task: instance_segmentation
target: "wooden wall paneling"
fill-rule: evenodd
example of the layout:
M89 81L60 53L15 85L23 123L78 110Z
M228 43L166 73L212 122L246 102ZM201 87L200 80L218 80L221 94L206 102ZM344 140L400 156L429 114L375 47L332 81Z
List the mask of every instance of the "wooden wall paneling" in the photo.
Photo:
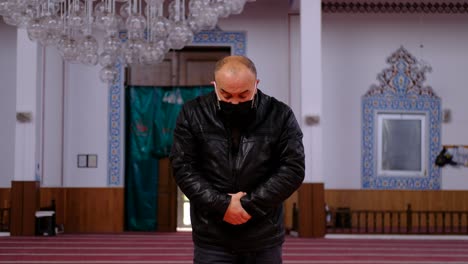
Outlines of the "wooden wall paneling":
M123 232L124 196L124 188L41 188L40 192L36 190L35 183L29 185L29 196L24 197L24 182L12 182L12 188L0 188L0 201L10 201L10 194L12 207L20 206L21 210L12 210L10 230L12 235L23 235L23 221L28 220L30 228L34 220L34 216L24 218L22 206L25 199L33 200L36 195L40 194L40 203L31 202L32 207L26 209L33 215L35 203L41 207L49 206L52 199L56 200L57 223L64 223L65 233L80 233L107 232L114 233ZM322 195L330 208L349 207L353 210L405 210L407 204L411 204L413 210L468 211L468 191L410 191L388 190L324 190ZM299 230L312 234L321 230L313 230L324 217L322 207L320 206L321 186L312 184L304 184L298 193L290 197L285 203L286 213L285 221L287 228L292 225L292 203L297 201L300 212ZM165 230L174 231L176 223L176 199L168 193L161 192L158 206L164 213L158 214L158 222L161 226L160 231ZM168 191L176 191L168 160L162 160L160 168L160 175L167 175L161 178L159 184ZM467 219L463 218L462 225L467 225ZM413 223L417 222L417 216L413 215ZM33 230L25 228L25 232L33 232ZM438 216L438 222L442 221L442 216ZM406 220L402 219L402 224L406 224ZM459 219L454 219L456 225ZM431 218L429 224L435 220Z
M39 209L40 195L40 181L28 181L24 183L24 187L23 214L23 235L30 236L35 235L35 212Z
M124 212L124 193L123 188L67 188L65 196L65 222L64 227L66 233L88 233L101 232L108 233L123 232Z
M291 230L293 227L293 207L295 203L297 207L298 201L298 193L296 192L294 192L284 203L285 216L284 219L285 227L287 230Z
M80 205L86 201L81 201L80 193L81 195L81 188L67 188L65 192L65 216L64 231L67 233L77 233L82 232L86 229L84 225L84 219L87 214L83 209L84 205Z
M10 199L11 191L10 193L11 188L0 188L0 208L11 208ZM10 231L10 225L11 221L10 220L11 215L11 211L0 211L1 216L0 217L0 230L5 231L7 230Z
M51 206L51 201L55 199L56 209L56 224L64 224L65 222L65 188L41 188L40 197L40 207L42 208Z
M11 194L11 215L10 232L11 236L18 236L22 235L23 226L22 224L23 212L22 208L23 200L23 187L21 183L19 182L13 181L12 183Z
M324 190L324 183L303 183L298 192L298 196L299 200L298 204L299 212L299 236L304 237L316 237L314 238L324 237L325 233L325 213Z
M3 208L9 208L10 206L10 202L11 188L0 188L0 207Z
M123 232L124 230L124 189L122 188L109 188L107 189L110 193L110 195L111 199L107 201L106 205L107 204L112 217L113 217L112 221L108 221L112 223L108 232Z
M158 221L158 225L157 230L164 232L175 232L177 227L176 228L177 220L177 186L173 177L172 171L169 159L165 158L160 160L159 165L158 200L158 211L157 215Z
M35 213L39 207L39 181L12 181L11 196L11 215L10 234L13 236L31 236L35 235Z

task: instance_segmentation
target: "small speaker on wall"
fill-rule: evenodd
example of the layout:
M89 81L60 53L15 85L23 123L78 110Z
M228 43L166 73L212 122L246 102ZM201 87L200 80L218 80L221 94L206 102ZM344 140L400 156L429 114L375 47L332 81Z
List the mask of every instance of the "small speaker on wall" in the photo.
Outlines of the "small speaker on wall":
M443 109L442 116L442 120L444 123L448 123L451 122L451 110L449 109Z
M17 112L16 114L16 118L18 122L22 123L26 123L31 122L32 118L32 112Z
M305 123L307 126L311 126L319 124L320 120L320 117L317 115L306 115L305 118Z

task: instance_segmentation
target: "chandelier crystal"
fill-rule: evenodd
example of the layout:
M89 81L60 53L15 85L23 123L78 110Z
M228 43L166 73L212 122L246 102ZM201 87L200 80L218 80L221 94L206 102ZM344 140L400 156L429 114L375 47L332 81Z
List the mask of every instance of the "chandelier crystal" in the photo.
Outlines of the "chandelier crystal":
M174 0L170 1L160 0L0 0L0 15L6 24L26 29L30 39L43 45L56 47L63 58L66 62L101 66L100 79L108 84L115 81L118 74L116 67L118 61L128 64L145 64L149 65L160 63L169 50L178 50L191 43L195 34L203 30L211 30L215 28L219 18L224 18L232 14L240 14L243 10L246 0L186 0ZM127 33L127 38L123 43L119 38L118 34L123 31Z

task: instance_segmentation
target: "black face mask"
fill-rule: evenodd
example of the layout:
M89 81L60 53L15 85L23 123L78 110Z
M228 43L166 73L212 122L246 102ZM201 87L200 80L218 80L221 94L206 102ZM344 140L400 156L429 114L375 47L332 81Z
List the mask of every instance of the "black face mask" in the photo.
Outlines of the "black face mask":
M249 100L251 101L242 102L238 104L233 104L223 101L219 101L219 106L222 113L230 123L237 125L245 125L249 123L255 115L255 112L253 106L253 100Z
M229 103L221 100L217 92L216 82L213 82L215 88L215 92L218 99L218 108L227 121L237 126L244 126L248 124L255 116L255 111L254 104L255 96L257 89L256 82L255 85L255 91L252 96L251 100L243 102L236 104Z
M236 104L234 104L222 101L219 101L219 105L221 109L222 112L227 116L238 116L240 117L249 115L253 107L252 106L253 101L251 100L249 101L243 102Z

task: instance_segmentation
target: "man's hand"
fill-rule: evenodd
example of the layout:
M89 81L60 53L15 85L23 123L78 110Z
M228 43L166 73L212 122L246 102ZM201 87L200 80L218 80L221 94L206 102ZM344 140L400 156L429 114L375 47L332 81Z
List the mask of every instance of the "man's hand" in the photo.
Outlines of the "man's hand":
M238 225L246 223L251 217L243 208L240 202L241 198L247 194L243 192L239 192L235 194L228 194L231 196L231 200L229 205L226 211L223 219L224 221L234 225Z

